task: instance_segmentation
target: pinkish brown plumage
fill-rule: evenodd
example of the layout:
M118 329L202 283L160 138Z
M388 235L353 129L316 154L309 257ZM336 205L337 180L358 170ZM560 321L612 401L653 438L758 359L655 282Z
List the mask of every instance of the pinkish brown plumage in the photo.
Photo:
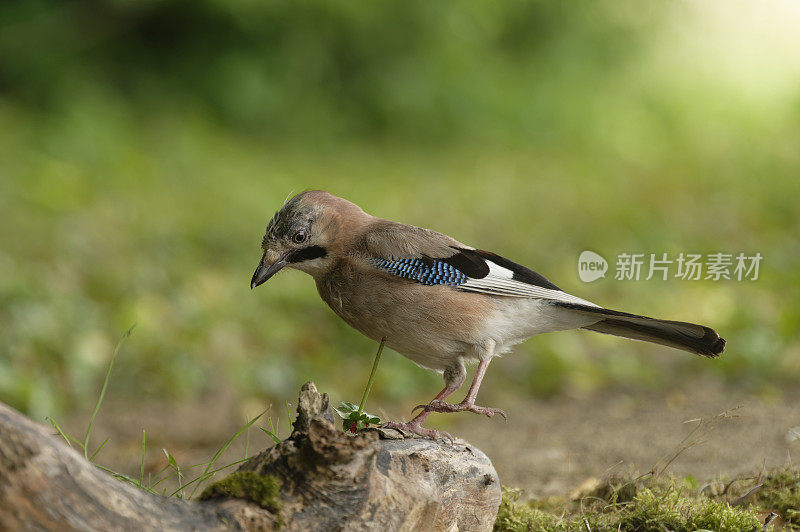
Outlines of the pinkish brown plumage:
M423 367L442 373L446 387L409 422L386 425L434 437L440 433L421 426L431 412L469 411L489 416L505 414L500 410L474 404L484 374L492 358L535 334L579 328L665 345L713 358L723 351L725 343L713 329L691 323L659 320L607 309L564 292L541 275L497 255L467 246L442 233L373 217L354 204L323 191L307 191L293 197L270 220L262 244L263 255L250 284L254 289L285 267L299 269L314 277L320 297L349 325L377 342L386 337L386 345ZM444 401L465 382L467 361L478 362L475 378L464 400L454 405Z

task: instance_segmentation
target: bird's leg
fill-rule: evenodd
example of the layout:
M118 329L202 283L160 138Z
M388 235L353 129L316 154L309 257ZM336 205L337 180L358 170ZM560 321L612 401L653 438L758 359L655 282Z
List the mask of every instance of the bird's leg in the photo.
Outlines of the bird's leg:
M442 397L438 397L429 404L421 407L425 409L420 415L429 412L458 412L467 411L492 417L497 413L507 420L507 416L503 410L475 405L475 401L481 383L492 357L490 356L480 361L474 378L467 395L461 403L455 404L446 403Z
M388 422L382 425L382 428L392 428L417 434L435 439L444 436L452 440L452 436L446 432L422 427L422 424L432 411L427 409L427 405L421 405L412 409L412 413L418 408L424 409L410 421L406 422ZM466 377L466 370L462 362L460 361L456 365L444 371L445 387L431 402L441 401L442 402L462 385Z

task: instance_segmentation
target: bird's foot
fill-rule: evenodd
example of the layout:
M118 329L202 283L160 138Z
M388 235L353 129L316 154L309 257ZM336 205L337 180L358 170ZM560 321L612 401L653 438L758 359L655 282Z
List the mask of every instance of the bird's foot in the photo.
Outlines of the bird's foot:
M386 422L379 427L386 429L390 428L398 430L402 432L410 432L424 437L428 437L435 440L444 437L452 441L455 439L447 432L426 428L422 426L420 421L415 421L413 420L409 422Z
M428 404L416 406L412 411L412 413L418 409L421 409L426 412L450 413L457 412L471 412L484 415L491 418L497 413L507 421L507 415L503 410L495 408L479 406L465 401L455 404L451 404L441 400L435 399Z

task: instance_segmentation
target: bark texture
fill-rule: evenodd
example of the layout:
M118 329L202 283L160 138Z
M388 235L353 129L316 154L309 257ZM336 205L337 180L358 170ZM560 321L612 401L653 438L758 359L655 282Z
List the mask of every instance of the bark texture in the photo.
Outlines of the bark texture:
M367 430L354 438L337 427L327 394L319 394L312 382L301 389L295 430L290 438L256 456L242 465L240 469L277 477L281 481L282 515L287 530L492 530L501 496L501 488L497 474L488 458L478 449L461 440L438 441L422 438L406 438L396 430Z
M0 530L16 531L161 530L273 530L274 516L261 508L241 500L216 501L205 503L190 502L179 499L156 496L114 478L88 462L85 458L49 432L46 428L31 421L6 405L0 403Z

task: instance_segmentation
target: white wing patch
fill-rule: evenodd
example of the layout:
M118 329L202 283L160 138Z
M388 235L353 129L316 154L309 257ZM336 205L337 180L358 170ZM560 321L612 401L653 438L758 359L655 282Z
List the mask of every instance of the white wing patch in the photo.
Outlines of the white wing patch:
M460 284L457 288L469 291L494 295L528 298L544 299L574 303L596 307L600 306L559 290L549 289L536 285L514 280L512 271L486 259L486 263L489 267L489 272L487 276L481 279L468 278L466 282Z

